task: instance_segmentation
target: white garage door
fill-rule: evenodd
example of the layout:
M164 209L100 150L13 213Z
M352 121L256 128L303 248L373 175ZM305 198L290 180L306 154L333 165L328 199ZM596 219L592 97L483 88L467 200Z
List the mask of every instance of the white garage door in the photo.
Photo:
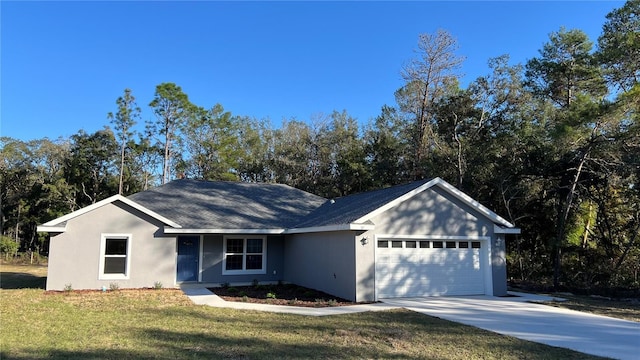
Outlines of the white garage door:
M429 296L446 295L476 295L485 293L485 272L486 243L478 240L441 240L419 239L390 239L378 238L376 246L376 278L377 298Z

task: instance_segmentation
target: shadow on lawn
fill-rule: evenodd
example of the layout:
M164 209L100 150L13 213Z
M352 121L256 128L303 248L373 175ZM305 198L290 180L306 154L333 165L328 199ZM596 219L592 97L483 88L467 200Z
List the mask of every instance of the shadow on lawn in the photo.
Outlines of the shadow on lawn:
M26 273L10 272L3 272L0 276L0 289L24 289L31 288L42 289L44 290L46 286L46 276L41 277Z

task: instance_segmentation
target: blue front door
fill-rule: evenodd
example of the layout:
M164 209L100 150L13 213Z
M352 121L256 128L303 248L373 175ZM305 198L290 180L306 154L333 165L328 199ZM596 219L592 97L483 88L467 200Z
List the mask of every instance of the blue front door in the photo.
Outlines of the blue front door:
M198 281L198 273L199 265L198 267L199 251L199 236L179 236L178 239L177 272L177 282L194 281Z

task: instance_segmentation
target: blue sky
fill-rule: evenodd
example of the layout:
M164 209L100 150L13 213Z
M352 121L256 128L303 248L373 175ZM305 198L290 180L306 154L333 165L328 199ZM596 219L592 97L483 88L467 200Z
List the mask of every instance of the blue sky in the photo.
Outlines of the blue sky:
M465 56L463 84L488 73L487 59L509 53L512 63L523 63L536 55L551 33L562 27L582 29L596 42L608 12L623 5L622 1L555 1L341 2L146 2L54 2L4 1L0 2L1 29L0 82L0 135L24 140L67 137L81 130L93 132L109 124L106 113L116 110L115 100L129 87L143 111L141 121L154 119L149 107L156 85L165 82L177 83L195 104L209 108L218 102L234 114L270 120L276 128L286 119L308 120L344 110L363 124L378 115L382 106L395 104L393 94L402 84L400 69L413 55L419 33L434 33L439 27L448 31L459 41L459 55Z

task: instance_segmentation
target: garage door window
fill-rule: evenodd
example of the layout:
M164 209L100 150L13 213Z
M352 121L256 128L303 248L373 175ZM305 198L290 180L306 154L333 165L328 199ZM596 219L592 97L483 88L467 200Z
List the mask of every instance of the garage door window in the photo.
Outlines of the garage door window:
M416 248L416 241L406 241L405 243L405 247L408 248Z
M472 248L481 248L481 242L472 242Z
M392 241L392 248L402 248L402 241Z
M379 240L378 243L378 248L388 248L388 241L386 240Z
M467 242L459 242L458 245L459 243L459 248L467 248L469 247L469 243Z
M428 241L420 241L419 244L420 244L420 248L429 248L430 246L430 242Z
M433 244L433 248L443 248L443 242L441 241L434 241Z

